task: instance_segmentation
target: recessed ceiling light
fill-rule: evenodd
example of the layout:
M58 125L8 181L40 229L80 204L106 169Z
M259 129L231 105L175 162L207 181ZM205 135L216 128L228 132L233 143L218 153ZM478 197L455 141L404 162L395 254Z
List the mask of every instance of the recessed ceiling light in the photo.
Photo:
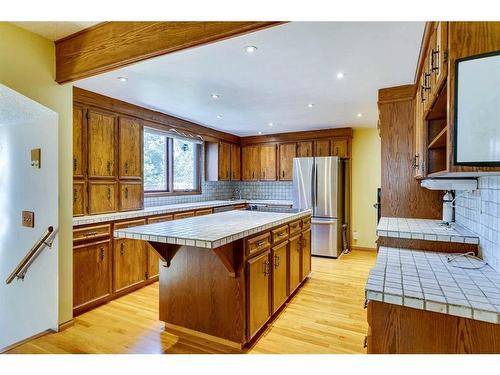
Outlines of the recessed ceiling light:
M363 116L362 113L358 113L357 116L359 118L361 118Z
M219 95L214 93L215 94L211 94L211 98L214 99L219 99Z
M246 46L245 49L246 52L250 54L255 53L258 48L255 46Z
M127 82L128 80L128 78L126 77L117 77L118 80L122 82Z
M314 107L314 103L309 103L308 106L308 108L313 108Z
M337 75L337 79L343 79L345 76L346 75L342 72L338 72Z
M262 131L259 131L258 134L261 135L262 135Z
M219 115L221 114L217 115L217 118L220 119L224 116L223 115Z
M271 128L274 124L273 122L269 122L268 124Z

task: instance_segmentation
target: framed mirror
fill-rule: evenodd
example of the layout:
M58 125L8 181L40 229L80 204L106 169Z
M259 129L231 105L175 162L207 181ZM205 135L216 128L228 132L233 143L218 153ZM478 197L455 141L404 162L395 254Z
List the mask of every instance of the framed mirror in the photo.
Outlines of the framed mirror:
M454 163L458 165L481 166L500 166L500 51L473 56L457 60L455 73L455 108Z

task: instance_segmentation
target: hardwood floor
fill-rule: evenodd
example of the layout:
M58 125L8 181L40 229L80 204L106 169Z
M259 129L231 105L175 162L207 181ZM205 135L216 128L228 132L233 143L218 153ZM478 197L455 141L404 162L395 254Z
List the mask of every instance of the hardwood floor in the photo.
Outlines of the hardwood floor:
M246 352L253 354L310 353L327 354L366 353L362 343L367 332L366 311L363 307L364 301L364 288L369 270L375 262L376 254L370 251L355 251L337 260L312 257L312 274L309 280L268 328L254 346ZM158 282L76 317L73 326L59 333L49 334L12 349L9 353L108 353L112 354L135 353L231 353L232 349L197 338L178 337L163 331L164 324L158 320Z

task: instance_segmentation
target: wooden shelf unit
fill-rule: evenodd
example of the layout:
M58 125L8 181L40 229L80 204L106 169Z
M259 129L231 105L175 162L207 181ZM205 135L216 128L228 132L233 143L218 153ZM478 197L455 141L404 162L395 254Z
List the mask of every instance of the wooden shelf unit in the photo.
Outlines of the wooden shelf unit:
M427 113L425 126L426 130L426 154L427 172L429 176L439 173L446 172L447 168L447 139L448 135L447 116L447 86L445 84L429 110Z

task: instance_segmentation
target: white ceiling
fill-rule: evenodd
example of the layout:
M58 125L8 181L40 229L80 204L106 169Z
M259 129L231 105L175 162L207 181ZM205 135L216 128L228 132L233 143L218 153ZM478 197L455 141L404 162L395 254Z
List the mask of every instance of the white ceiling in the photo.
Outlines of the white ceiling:
M375 127L377 122L377 92L379 88L412 83L425 23L407 22L293 22L253 33L159 57L76 82L76 86L179 117L213 128L242 136L271 133L351 126L356 127ZM257 46L258 50L251 56L244 51L247 45ZM339 71L346 75L342 80L336 79ZM217 101L211 98L212 92L221 96ZM122 82L116 77L128 77L128 82ZM308 108L308 103L314 103L314 108Z
M55 41L70 35L99 23L100 22L89 22L73 21L71 22L11 22L18 26L34 33L42 36L52 41Z

